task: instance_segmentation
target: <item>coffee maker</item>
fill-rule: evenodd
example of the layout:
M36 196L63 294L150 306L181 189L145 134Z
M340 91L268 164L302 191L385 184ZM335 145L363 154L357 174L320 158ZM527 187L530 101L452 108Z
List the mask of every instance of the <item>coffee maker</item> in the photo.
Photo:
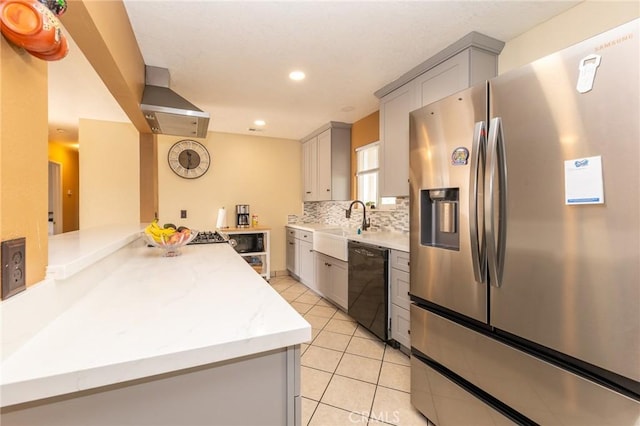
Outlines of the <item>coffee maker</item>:
M236 205L236 226L239 228L246 228L250 226L250 218L249 205Z

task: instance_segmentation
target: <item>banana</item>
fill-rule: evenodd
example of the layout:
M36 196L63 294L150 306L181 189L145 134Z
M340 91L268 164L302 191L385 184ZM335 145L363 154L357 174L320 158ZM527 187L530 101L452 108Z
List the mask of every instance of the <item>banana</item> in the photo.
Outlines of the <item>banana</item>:
M172 228L162 228L158 225L158 221L156 218L152 223L145 228L145 232L157 243L166 244L170 237L172 235L178 231Z

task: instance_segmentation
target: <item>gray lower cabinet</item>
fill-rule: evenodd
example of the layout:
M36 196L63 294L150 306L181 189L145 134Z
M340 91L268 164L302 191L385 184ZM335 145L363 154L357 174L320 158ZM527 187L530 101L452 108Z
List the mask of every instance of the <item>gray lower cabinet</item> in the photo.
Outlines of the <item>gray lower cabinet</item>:
M286 227L287 237L287 248L286 253L287 257L286 261L287 269L291 275L300 280L303 284L315 290L316 289L315 278L315 267L313 247L313 232Z
M345 311L348 309L348 262L342 261L332 257L315 252L316 276L316 283L318 292L333 302L338 306Z
M389 337L399 343L407 349L411 348L410 337L410 315L409 311L410 301L409 295L410 285L409 262L409 253L397 250L391 250L390 255L390 283L389 287L390 295L390 322Z
M297 243L295 236L287 235L286 258L286 265L287 269L291 275L298 276L299 274L299 269L297 253L298 248ZM295 235L295 231L289 231L287 232L293 232Z
M299 278L302 283L315 290L315 270L313 246L312 241L302 240L298 240L299 256Z
M187 425L279 425L294 426L301 425L300 346L292 346L252 355L122 383L78 392L2 409L1 416L3 426L25 425L38 426L84 426L143 425L164 426Z

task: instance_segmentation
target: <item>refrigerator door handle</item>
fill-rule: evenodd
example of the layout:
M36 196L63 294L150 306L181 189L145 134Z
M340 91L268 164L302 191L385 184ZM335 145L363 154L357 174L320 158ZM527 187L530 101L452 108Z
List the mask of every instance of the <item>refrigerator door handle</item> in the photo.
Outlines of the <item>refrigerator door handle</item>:
M482 212L479 208L479 204L483 201L479 197L481 192L482 178L483 171L481 167L484 163L487 130L485 121L480 121L475 124L473 139L472 143L469 198L470 236L472 260L475 279L477 283L486 283L486 253L484 241L484 229L481 216Z
M490 123L487 150L487 172L485 176L484 219L485 225L487 258L491 285L495 287L501 287L504 265L506 238L506 208L507 176L505 151L502 122L500 116L492 119Z

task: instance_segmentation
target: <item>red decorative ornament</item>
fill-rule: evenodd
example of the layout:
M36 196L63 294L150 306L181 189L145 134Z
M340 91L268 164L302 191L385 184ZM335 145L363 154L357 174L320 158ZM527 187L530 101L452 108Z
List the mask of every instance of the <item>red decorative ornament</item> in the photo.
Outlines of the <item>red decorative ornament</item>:
M66 3L62 0L48 0L49 3L55 3L59 5L56 12L51 11L46 5L36 0L0 0L0 29L5 37L14 44L24 48L32 55L44 60L52 61L64 58L68 52L68 45L56 13L61 14L66 10Z

